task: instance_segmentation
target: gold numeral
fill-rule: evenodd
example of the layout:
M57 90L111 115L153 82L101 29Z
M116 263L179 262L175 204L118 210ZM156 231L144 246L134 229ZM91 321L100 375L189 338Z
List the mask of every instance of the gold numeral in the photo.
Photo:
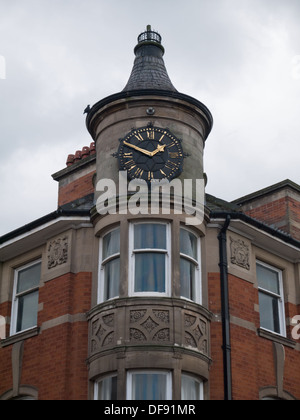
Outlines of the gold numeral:
M169 154L170 158L174 159L179 157L179 153L177 152L170 152Z
M144 141L144 140L141 134L136 132L135 133L135 137L140 141Z
M147 131L147 136L150 140L154 140L155 139L155 135L154 131L150 130L152 131Z
M126 166L131 166L129 165L135 164L135 163L132 159L126 162L125 163Z

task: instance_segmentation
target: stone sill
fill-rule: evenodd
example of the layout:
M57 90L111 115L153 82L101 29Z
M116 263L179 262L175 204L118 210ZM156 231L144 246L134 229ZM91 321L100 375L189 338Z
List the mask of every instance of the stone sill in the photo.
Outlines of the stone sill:
M0 341L0 347L3 348L14 344L20 341L23 341L38 335L40 330L39 327L35 327L30 329L16 334L9 337L5 339Z
M283 345L290 348L295 349L297 343L294 341L282 336L267 330L263 329L264 328L259 328L258 331L258 335L262 338L264 338Z

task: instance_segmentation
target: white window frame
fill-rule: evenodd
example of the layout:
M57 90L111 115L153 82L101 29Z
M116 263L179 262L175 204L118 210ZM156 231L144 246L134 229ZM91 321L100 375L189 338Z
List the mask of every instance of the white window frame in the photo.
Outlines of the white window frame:
M161 370L133 370L127 372L126 389L126 400L131 401L132 401L133 396L132 391L132 381L133 375L138 374L157 374L162 375L162 374L166 376L166 400L168 401L172 400L172 373L171 371Z
M171 228L170 223L156 220L152 220L150 221L139 221L130 223L129 230L129 296L150 297L171 297L171 232ZM138 253L152 253L165 254L165 292L135 292L135 255ZM166 249L151 249L134 250L134 227L140 224L144 225L147 224L151 224L162 225L166 227Z
M17 331L17 324L19 305L19 298L28 294L33 293L39 290L39 285L33 288L27 290L18 294L17 291L19 272L41 263L43 261L39 259L19 267L14 270L14 281L12 301L11 321L10 330L10 336L15 335L32 329L37 327L37 324L21 331Z
M258 286L258 291L270 296L274 297L278 299L279 311L278 309L279 315L279 319L280 333L273 331L261 326L259 327L263 330L271 332L271 333L285 337L287 336L286 328L285 311L284 289L283 284L283 274L282 270L258 260L256 262L256 266L259 265L277 273L278 275L279 286L280 294L277 294L269 290L263 288L259 286L258 278L257 280Z
M111 261L112 261L118 258L120 259L120 252L112 255L103 260L103 243L105 236L117 230L121 231L120 230L120 226L118 226L108 231L104 234L102 235L100 239L99 254L99 267L98 280L99 278L98 287L98 291L97 302L98 304L106 302L115 299L119 298L119 293L118 295L107 300L106 300L104 295L105 289L105 265ZM120 276L119 279L120 281Z
M182 226L180 226L180 231L185 230L191 233L196 237L197 241L197 261L192 257L181 252L180 253L180 260L182 258L192 263L196 266L195 279L195 300L192 300L184 296L181 296L181 299L184 299L201 305L202 303L202 282L201 259L201 239L199 235L198 235L192 230ZM180 245L180 252L181 250L181 243ZM181 282L181 277L180 279L180 284ZM180 238L180 234L179 232L179 236Z
M200 397L196 400L200 401L203 401L204 399L204 384L202 380L198 379L192 375L191 375L187 373L182 373L181 380L184 376L185 377L189 378L196 382L200 385L199 388L199 393L198 397ZM182 384L181 387L181 400L183 400L182 397Z

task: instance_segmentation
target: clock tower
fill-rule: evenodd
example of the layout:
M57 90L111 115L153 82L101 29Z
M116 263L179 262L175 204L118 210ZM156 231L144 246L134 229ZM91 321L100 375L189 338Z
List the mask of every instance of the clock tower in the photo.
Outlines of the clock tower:
M106 178L112 179L118 184L118 170L127 170L129 178L156 179L180 177L180 179L203 179L203 151L206 139L212 127L212 117L207 107L194 98L178 92L173 85L169 77L163 60L164 52L161 36L148 26L146 31L139 35L137 44L134 50L136 56L130 77L123 91L105 98L94 105L89 112L87 118L87 128L96 144L97 156L97 181Z
M182 185L189 180L203 180L203 153L205 142L212 128L212 117L207 107L194 98L177 91L169 78L163 58L165 52L160 34L148 27L146 31L140 34L134 51L135 59L132 71L125 88L120 92L101 100L89 109L86 121L87 128L96 145L95 202L99 200L105 189L103 185L116 187L106 197L116 204L111 211L100 212L96 205L92 212L95 235L99 240L99 266L93 276L92 308L89 314L89 369L91 393L95 398L134 399L180 399L185 385L194 389L199 399L208 392L210 353L210 340L209 335L211 315L208 309L208 302L205 267L202 263L204 250L202 243L206 229L204 217L200 226L186 227L186 214L171 203L168 212L156 207L154 212L147 199L153 183L164 181ZM132 195L131 181L144 188L144 196L139 195L138 201L146 197L147 211L142 211L139 202L134 211L126 211L120 204L121 196L130 202Z

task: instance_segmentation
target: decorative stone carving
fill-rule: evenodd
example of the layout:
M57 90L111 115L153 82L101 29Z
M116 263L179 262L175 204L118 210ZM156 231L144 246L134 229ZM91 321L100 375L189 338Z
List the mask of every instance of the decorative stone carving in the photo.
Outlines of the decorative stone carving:
M155 328L159 326L159 324L155 323L151 317L149 317L145 322L141 324L147 331L149 333L151 333Z
M91 353L99 352L102 348L112 344L114 341L115 332L114 334L115 320L115 313L108 313L110 314L99 315L93 318L91 325Z
M169 342L170 340L170 330L166 328L167 329L163 329L156 333L153 338L153 341L158 342Z
M196 349L202 353L208 356L208 332L207 321L199 315L200 316L195 316L195 314L187 313L187 311L184 315L184 326L185 330L184 337L185 342L184 343L185 346L192 347Z
M48 248L48 269L50 269L63 264L67 262L68 260L68 237L66 236L62 236L64 237L61 237L51 241Z
M198 311L196 305L189 304L189 308L178 306L160 305L158 301L155 306L147 303L137 305L138 301L134 301L135 305L125 305L122 307L99 306L99 312L93 310L89 320L90 324L90 357L99 354L99 358L102 352L106 353L112 349L127 347L150 346L164 346L168 347L173 346L181 352L184 346L191 351L200 353L204 356L209 356L209 319L202 311Z
M169 324L170 320L169 315L169 311L161 310L153 310L153 313L158 320L167 324Z
M243 240L239 239L236 240L231 237L230 236L231 245L230 243L231 253L231 263L247 270L250 270L250 247Z
M134 328L131 328L130 331L130 341L134 341L143 342L147 341L147 339L145 335L139 330Z
M141 310L139 311L131 311L130 314L130 323L134 323L137 322L144 317L147 311L145 310Z
M170 328L165 328L170 325L170 314L168 310L152 309L148 309L143 309L132 311L130 311L130 324L136 324L135 328L130 328L130 341L133 341L142 343L147 342L166 343L170 342Z

